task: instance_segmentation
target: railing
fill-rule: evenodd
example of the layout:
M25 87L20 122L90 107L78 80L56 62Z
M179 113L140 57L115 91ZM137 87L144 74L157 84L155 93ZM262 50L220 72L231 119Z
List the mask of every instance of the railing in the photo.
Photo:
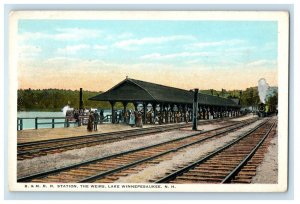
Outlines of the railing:
M78 122L70 120L70 118L64 117L34 117L22 118L18 117L17 120L17 130L23 130L24 124L24 120L34 120L34 129L38 129L40 125L51 125L52 128L55 128L55 125L58 124L64 124L64 127L70 127L70 124L74 124L78 123ZM63 121L54 121L56 120L65 120ZM47 121L45 123L45 120L49 120ZM51 122L48 121L51 120Z
M44 125L51 125L52 128L55 128L55 125L62 124L65 126L63 127L70 127L70 124L76 124L79 126L83 125L87 125L88 121L88 116L79 116L78 121L75 121L75 118L71 117L18 117L17 120L17 130L23 130L24 128L24 120L34 120L34 129L39 129L39 126ZM103 121L99 120L99 123L106 122L112 122L112 115L107 115L101 120ZM58 120L65 120L63 121L56 121ZM47 121L45 123L45 120L49 120Z

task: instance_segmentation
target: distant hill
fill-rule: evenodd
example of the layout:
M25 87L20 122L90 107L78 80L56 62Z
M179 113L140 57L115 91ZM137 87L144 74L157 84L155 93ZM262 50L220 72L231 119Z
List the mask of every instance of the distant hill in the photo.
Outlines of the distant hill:
M79 91L56 89L44 89L40 90L40 89L35 90L31 89L19 89L18 92L18 100L17 105L18 111L60 111L64 106L68 105L73 108L79 108ZM110 108L110 104L107 102L103 102L91 101L87 99L102 92L83 91L83 95L84 107L87 108L93 107L94 108L100 107L103 108Z
M260 101L258 93L258 87L256 86L257 87L252 87L248 88L245 90L232 90L228 91L224 89L223 89L220 91L212 89L208 90L202 90L199 92L203 93L221 97L228 98L240 98L240 101L241 105L245 107L250 106L256 105L260 103ZM278 87L269 87L267 98L267 100L268 102L268 98L277 97L278 93Z

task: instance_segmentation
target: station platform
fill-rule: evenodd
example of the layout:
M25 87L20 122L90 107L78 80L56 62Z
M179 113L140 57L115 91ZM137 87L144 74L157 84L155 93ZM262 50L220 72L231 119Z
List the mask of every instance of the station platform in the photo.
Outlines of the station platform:
M87 127L86 125L78 127L58 128L52 128L30 129L18 131L17 132L17 143L22 143L40 141L52 139L66 138L94 134L112 132L124 131L125 130L140 129L140 127L131 127L130 125L122 123L118 124L105 123L103 124L99 124L98 127L98 131L93 131L91 132L87 131ZM230 118L230 120L235 121L239 121L254 117L257 117L253 115L248 115L237 118ZM144 124L143 127L144 128L156 126L158 127L162 125L154 124ZM163 125L173 125L176 123L168 123ZM200 120L198 124L199 125L200 125L202 120ZM191 128L185 128L187 129L185 130L189 129Z
M22 130L17 132L17 143L33 142L38 141L53 139L65 138L72 137L88 135L93 134L112 132L113 132L136 129L140 129L140 127L132 127L127 124L116 124L107 123L103 124L99 124L98 127L98 131L90 131L92 132L87 131L87 127L86 125L78 127L58 128L50 128L32 129ZM151 127L159 125L156 125L144 124L143 128Z

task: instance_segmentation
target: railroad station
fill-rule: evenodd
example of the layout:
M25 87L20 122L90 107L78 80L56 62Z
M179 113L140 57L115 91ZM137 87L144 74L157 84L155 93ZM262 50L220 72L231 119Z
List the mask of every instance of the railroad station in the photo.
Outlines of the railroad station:
M164 118L165 123L171 123L175 122L175 114L179 112L181 117L180 121L184 120L185 113L188 112L188 121L192 121L192 115L194 92L193 90L186 90L138 80L126 77L126 79L122 81L107 91L91 98L88 100L103 101L107 101L111 104L112 114L112 123L115 123L114 112L115 114L114 106L117 102L121 102L124 108L124 112L126 112L127 104L132 103L137 111L138 106L142 104L143 123L149 122L146 117L147 107L151 107L154 113L154 119L159 112L160 116ZM238 101L210 95L198 93L198 120L203 119L201 120L229 117L239 116L239 112L240 106Z
M272 179L268 182L277 182L277 161L271 165L263 162L264 157L267 147L277 142L277 116L261 117L254 114L240 114L240 105L238 99L228 99L216 96L199 93L198 89L192 90L186 90L125 77L125 79L105 92L89 98L89 100L110 102L111 108L111 120L98 124L100 128L91 132L87 130L86 125L74 122L74 127L54 128L54 119L52 119L52 128L42 128L38 129L38 125L42 125L47 122L40 123L35 119L35 129L18 131L17 159L18 163L17 183L101 183L105 184L116 183L151 183L194 184L207 183L211 184L236 183L263 183L264 174L257 173L256 168L268 165L267 174L273 173ZM139 120L143 120L145 127L129 126L126 120L121 123L115 113L121 109L116 110L116 103L121 103L123 107L123 114L132 109L131 114L138 112ZM278 153L274 152L267 156L275 161ZM82 90L80 90L80 107L83 107ZM159 123L153 122L153 118L160 118ZM89 116L81 116L86 118L93 115L93 111L90 110ZM151 120L147 116L151 111ZM113 184L105 187L110 188Z

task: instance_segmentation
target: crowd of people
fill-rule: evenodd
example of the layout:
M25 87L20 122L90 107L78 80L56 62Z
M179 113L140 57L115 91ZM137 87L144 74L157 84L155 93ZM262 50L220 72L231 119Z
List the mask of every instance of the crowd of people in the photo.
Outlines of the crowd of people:
M98 110L93 111L89 109L83 109L77 110L79 109L75 109L71 111L69 111L66 113L66 117L71 118L73 118L78 126L80 126L83 124L87 124L87 130L90 131L96 131L98 130L97 125L103 123L104 118L104 114L103 110L98 111ZM87 117L87 121L86 123L86 119Z
M144 116L143 110L139 111L129 110L124 113L123 111L118 112L116 111L114 115L113 115L115 123L126 123L130 125L132 127L136 126L137 127L141 127L143 126L143 122L146 124L156 124L173 123L186 122L190 121L190 112L188 111L184 112L186 113L182 113L179 111L174 112L162 111L158 111L155 115L153 110L152 109L146 113L146 117L144 121L143 118L143 114Z
M158 111L154 114L153 108L147 111L144 119L144 110L126 110L128 111L120 110L115 110L110 117L109 115L104 117L104 110L79 109L81 110L74 109L66 112L66 117L74 119L79 126L83 124L87 125L87 131L98 131L98 124L103 124L104 120L113 122L117 124L121 123L130 125L132 127L143 127L143 123L146 124L162 124L173 123L188 122L192 121L192 109L177 111L169 111L165 109ZM229 111L211 111L204 109L205 110L200 109L197 114L197 119L208 119L224 117L231 117L235 114Z
M121 123L130 125L132 127L143 127L143 123L148 124L159 124L172 123L189 122L191 119L191 115L190 111L183 112L177 111L172 111L174 112L164 110L162 111L157 111L156 114L154 112L152 108L151 110L147 111L145 120L143 120L144 113L143 110L128 110L124 112L123 110L115 110L111 116L111 120L116 124ZM87 124L87 131L98 131L98 124L102 124L104 120L104 110L94 110L84 109L78 110L74 109L72 112L68 113L68 117L73 117L78 125L79 126L82 124Z

